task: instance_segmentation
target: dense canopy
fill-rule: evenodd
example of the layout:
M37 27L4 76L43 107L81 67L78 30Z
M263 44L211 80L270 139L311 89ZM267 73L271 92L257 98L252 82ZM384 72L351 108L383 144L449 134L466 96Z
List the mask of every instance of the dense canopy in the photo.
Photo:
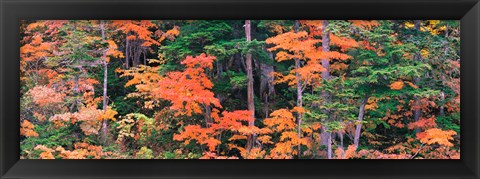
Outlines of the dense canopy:
M460 159L460 21L434 20L25 20L20 23L20 69L21 75L20 154L22 159L339 159Z

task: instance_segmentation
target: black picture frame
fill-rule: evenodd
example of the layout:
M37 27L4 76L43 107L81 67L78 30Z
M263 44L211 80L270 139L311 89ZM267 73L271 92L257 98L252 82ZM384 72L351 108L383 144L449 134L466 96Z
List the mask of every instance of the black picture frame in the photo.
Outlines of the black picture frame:
M476 0L392 0L388 1L376 0L157 0L82 0L0 0L1 41L0 82L0 178L214 178L453 178L480 178L479 154L480 150L479 126L480 108L480 81L480 2ZM461 160L455 160L19 160L19 154L19 36L19 22L24 19L461 19Z

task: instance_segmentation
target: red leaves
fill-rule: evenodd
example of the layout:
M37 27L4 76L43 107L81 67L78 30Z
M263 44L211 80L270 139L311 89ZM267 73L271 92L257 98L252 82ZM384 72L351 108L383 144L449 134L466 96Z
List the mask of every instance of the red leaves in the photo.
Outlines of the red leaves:
M437 125L435 121L436 120L435 116L433 116L429 118L422 118L419 120L415 122L408 124L408 128L410 129L414 129L418 128L425 129L436 127Z

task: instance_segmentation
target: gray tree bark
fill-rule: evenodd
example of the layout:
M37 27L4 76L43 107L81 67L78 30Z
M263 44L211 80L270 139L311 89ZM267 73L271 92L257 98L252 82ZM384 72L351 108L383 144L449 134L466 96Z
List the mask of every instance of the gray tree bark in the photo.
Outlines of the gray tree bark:
M247 80L248 78L247 87L247 101L248 109L252 114L252 118L255 118L254 94L254 90L253 87L254 83L252 61L252 54L249 52L247 52L246 57L245 66L246 64ZM245 20L245 29L246 39L247 43L251 42L251 21L249 20ZM255 139L255 135L251 135L253 136L250 136L247 144L247 148L248 150L252 148L253 148L254 143ZM254 121L249 121L249 126L254 126Z

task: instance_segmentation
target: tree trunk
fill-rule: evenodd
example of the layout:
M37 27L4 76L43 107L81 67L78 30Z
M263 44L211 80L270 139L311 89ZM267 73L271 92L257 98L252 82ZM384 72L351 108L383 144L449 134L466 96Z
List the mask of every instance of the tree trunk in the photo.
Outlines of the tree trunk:
M125 54L125 62L126 68L127 70L130 66L129 65L129 50L130 46L129 45L129 41L128 39L129 33L126 34L126 38L125 41L126 39Z
M330 45L329 47L330 41L330 33L327 28L329 24L327 20L323 20L322 23L322 51L325 52L329 52L330 50ZM327 131L326 127L322 126L322 130L321 137L322 135L322 140L321 144L327 146L328 152L328 159L331 159L332 157L331 145L332 141L331 136L331 132ZM325 80L329 80L330 78L330 63L329 59L321 59L322 67L326 70L322 72L322 79ZM327 101L330 97L329 93L324 91L323 93L322 91L322 95ZM329 111L327 109L326 114L328 115Z
M296 58L295 59L295 67L296 71L295 76L297 84L296 83L297 99L297 107L303 107L303 91L302 86L301 77L297 70L300 68L301 68L300 59ZM297 113L297 133L299 140L301 137L301 129L302 117L303 117L301 113ZM294 32L297 33L298 33L300 24L299 20L295 20L294 27ZM301 154L301 146L300 143L297 147L298 153L298 158L300 158Z
M247 95L248 109L252 114L252 118L255 118L254 96L254 91L253 87L254 83L253 75L252 62L252 54L249 52L247 52L246 57L246 61L245 61L247 77L248 81L247 86ZM249 20L245 20L245 29L246 39L247 43L251 42L251 21ZM253 147L255 139L255 134L249 137L247 149L249 150ZM249 121L249 126L254 126L254 121Z
M133 65L131 66L136 67L141 64L140 60L142 52L142 48L143 48L141 45L142 42L138 40L136 40L135 43L133 54L132 53L133 59Z
M330 132L326 134L328 134L328 139L327 152L328 150L327 155L328 159L332 159L332 133Z
M260 62L257 69L260 69L260 96L264 101L264 105L262 109L264 114L264 118L268 117L269 109L269 100L268 100L270 95L274 94L274 79L272 75L270 74L274 72L274 68L273 65L265 64L267 63L262 63Z
M361 122L363 121L365 109L365 106L368 100L368 95L365 95L364 99L363 99L361 104L360 106L357 123L356 126L355 134L354 139L354 144L355 148L358 148L360 135L361 135L361 130L362 126Z
M212 109L211 106L207 105L205 105L205 111L204 118L206 122L206 126L207 128L211 127L211 126L213 123L213 121L211 117L211 113Z
M106 60L106 50L103 50L103 54L102 59L104 68L104 72L103 91L103 112L105 113L107 109L107 92L108 72L108 64ZM103 119L102 132L102 137L104 146L105 145L107 141L107 120L105 119ZM102 37L102 42L106 42L105 35L105 23L102 19L101 24L101 26L100 24Z

